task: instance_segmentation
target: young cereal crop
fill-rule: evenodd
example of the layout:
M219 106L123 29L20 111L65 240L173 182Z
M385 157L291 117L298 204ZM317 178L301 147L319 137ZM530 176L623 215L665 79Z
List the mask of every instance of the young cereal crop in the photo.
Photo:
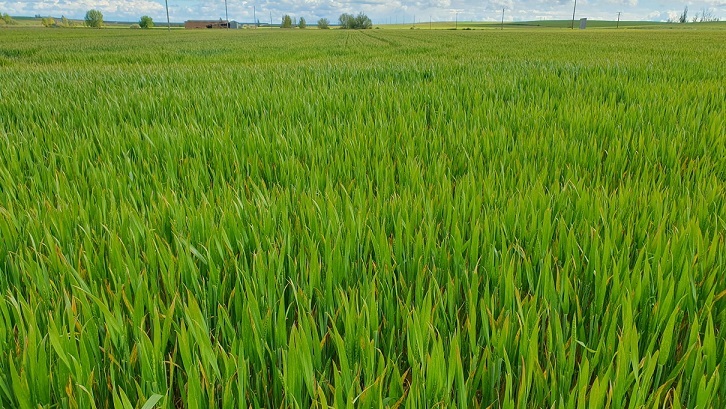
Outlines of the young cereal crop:
M182 32L115 30L17 30L0 37L0 408L201 408L414 407L717 408L726 406L726 256L724 234L726 227L726 30L486 30L474 31L348 30Z

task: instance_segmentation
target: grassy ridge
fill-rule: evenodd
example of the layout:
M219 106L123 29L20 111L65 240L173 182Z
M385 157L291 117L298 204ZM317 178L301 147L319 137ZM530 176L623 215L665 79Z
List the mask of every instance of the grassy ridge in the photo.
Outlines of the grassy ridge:
M177 32L14 30L0 37L0 151L0 355L0 406L11 407L197 407L455 406L620 408L629 406L718 407L725 405L726 254L724 250L726 167L725 33L718 31L578 32L329 31Z

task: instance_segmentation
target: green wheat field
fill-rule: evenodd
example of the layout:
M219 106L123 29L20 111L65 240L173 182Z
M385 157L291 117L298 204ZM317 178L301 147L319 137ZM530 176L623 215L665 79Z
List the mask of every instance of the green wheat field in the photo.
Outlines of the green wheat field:
M0 408L489 408L724 408L726 399L726 29L577 30L553 29L472 30L267 30L205 31L50 29L0 29Z

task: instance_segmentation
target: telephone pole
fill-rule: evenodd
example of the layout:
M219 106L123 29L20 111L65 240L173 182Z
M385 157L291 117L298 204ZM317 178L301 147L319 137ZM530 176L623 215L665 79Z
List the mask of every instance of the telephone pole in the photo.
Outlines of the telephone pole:
M229 29L230 27L228 15L227 0L225 0L225 16L227 24L227 28Z
M575 14L576 8L576 0L574 1L573 12L572 21L571 25L571 29L574 29Z
M619 28L619 24L621 13L622 12L618 12L618 16L616 28Z
M166 9L167 23L168 27L168 31L170 31L170 22L169 13L168 4L168 0L165 0Z
M501 30L503 30L504 16L505 8L503 8L502 11L501 28Z

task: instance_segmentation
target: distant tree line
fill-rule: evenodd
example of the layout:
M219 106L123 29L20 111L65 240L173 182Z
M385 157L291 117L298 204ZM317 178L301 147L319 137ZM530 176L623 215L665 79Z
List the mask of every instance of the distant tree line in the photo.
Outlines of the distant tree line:
M366 15L364 13L360 13L356 16L347 13L343 13L339 18L341 28L346 29L368 29L372 28L372 22L370 18Z
M372 22L370 18L363 13L360 13L356 16L344 12L339 18L340 27L343 29L368 29L372 28ZM307 22L302 16L299 21L286 14L282 18L280 26L282 28L289 29L296 27L303 29L307 27ZM324 18L320 18L317 22L318 29L330 29L330 23L328 19Z
M720 18L716 16L714 11L710 9L706 9L704 6L699 15L698 11L692 19L693 22L711 22L720 21Z
M699 14L699 11L690 20L695 23L698 22L715 22L720 21L720 18L716 16L714 11L712 9L708 9L704 7ZM689 21L688 16L688 6L685 6L683 11L677 19L670 19L667 21L671 22L686 23Z
M63 15L59 21L52 17L48 17L42 18L41 16L41 23L44 27L51 28L67 28L75 26L74 22L68 19ZM40 16L36 16L36 18L38 17Z
M97 10L89 10L86 14L84 20L84 24L89 27L98 28L103 26L103 14ZM41 18L41 24L45 27L51 28L52 27L73 27L75 24L64 16L63 15L60 22L58 22L52 17L42 17L36 14L36 18ZM140 18L139 23L130 25L130 28L142 28L146 29L154 27L154 23L152 18L145 15Z
M280 27L288 29L290 28L297 27L301 29L305 29L307 27L307 23L304 17L302 17L298 20L297 18L293 19L288 15L284 15L282 19Z

